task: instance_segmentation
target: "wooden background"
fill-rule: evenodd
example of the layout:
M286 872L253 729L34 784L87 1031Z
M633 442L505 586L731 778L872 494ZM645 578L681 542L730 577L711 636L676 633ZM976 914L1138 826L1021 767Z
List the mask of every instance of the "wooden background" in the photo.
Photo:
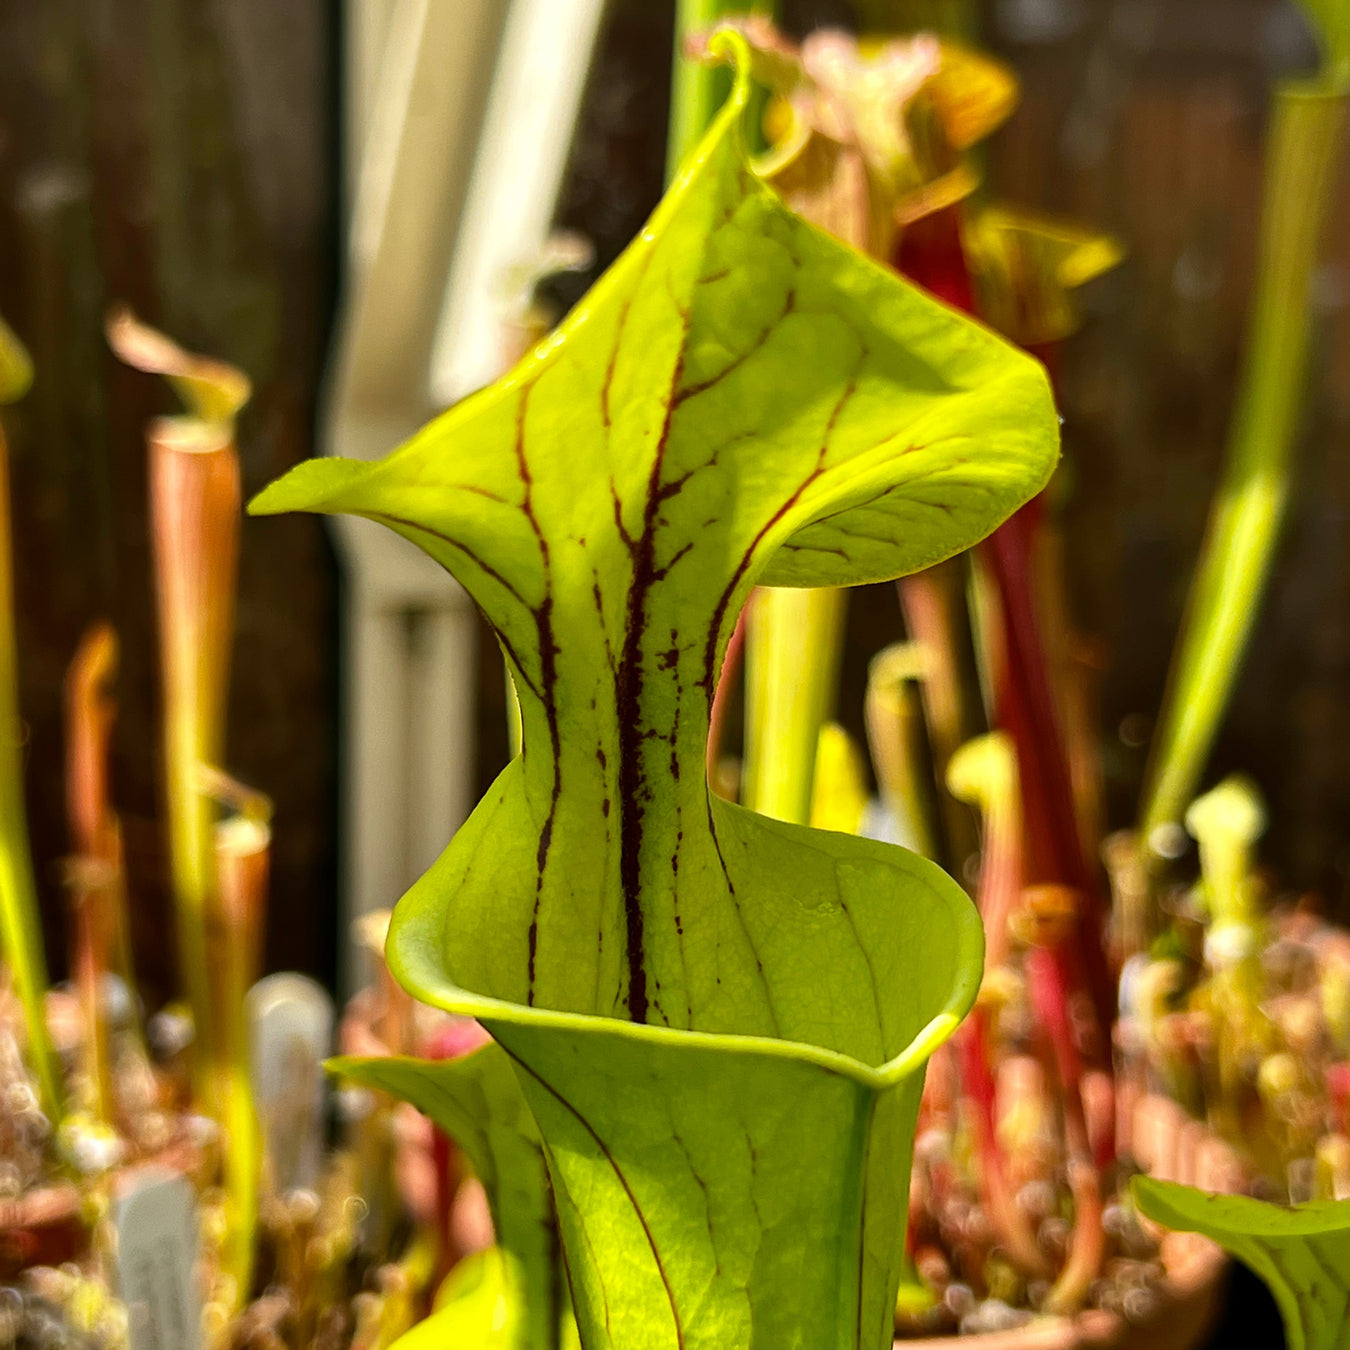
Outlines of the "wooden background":
M1102 692L1104 746L1116 822L1130 820L1144 753L1136 745L1159 707L1165 673L1224 448L1251 294L1266 121L1272 80L1311 67L1315 52L1293 5L1262 0L1003 0L990 11L998 44L1022 74L1023 102L990 154L990 179L995 195L1103 226L1127 245L1126 263L1089 292L1087 324L1065 351L1062 410L1074 487L1066 515L1078 620L1104 639L1109 661ZM1264 852L1289 886L1316 887L1344 919L1350 839L1350 338L1350 166L1345 163L1315 293L1317 310L1297 483L1273 581L1208 780L1235 768L1253 773L1268 798L1273 822Z
M114 620L125 644L114 778L130 846L139 954L154 996L173 989L164 870L142 423L172 403L156 382L118 368L101 341L102 313L120 299L185 342L247 368L258 392L240 427L246 489L251 491L312 450L316 398L337 284L337 4L327 0L9 0L0 14L0 308L33 349L40 380L13 420L22 677L33 837L54 965L61 965L61 675L84 627L101 616ZM1312 52L1290 4L1268 0L983 0L983 35L1023 78L1022 104L985 157L991 194L1116 232L1130 251L1124 266L1085 295L1086 325L1065 351L1062 385L1072 489L1066 512L1077 619L1106 645L1101 722L1114 824L1127 822L1227 429L1251 286L1265 122L1271 79L1309 64ZM1290 884L1317 887L1344 916L1350 856L1350 400L1350 183L1342 179L1341 206L1318 283L1317 333L1298 483L1276 577L1212 770L1249 769L1267 791L1275 821L1266 852ZM245 522L230 736L230 767L277 798L277 851L267 962L333 975L335 943L337 570L321 526L305 518ZM559 211L561 223L589 232L607 262L639 226L660 190L673 0L613 0ZM856 725L865 656L900 633L894 605L885 589L855 599L843 711ZM505 753L498 669L486 644L480 781L495 773ZM790 0L789 23L852 22L849 0ZM554 288L563 306L580 294L583 277Z
M123 301L188 345L234 362L252 375L256 393L239 426L246 494L312 451L315 396L334 290L335 208L333 111L336 32L333 7L313 0L13 0L0 6L0 310L29 345L39 373L33 391L12 415L22 710L28 726L27 780L34 851L53 966L63 965L59 861L68 846L62 802L61 686L65 667L87 625L107 617L122 636L121 714L114 751L114 787L128 846L137 957L152 999L173 990L173 951L166 898L154 619L146 519L143 424L175 404L164 383L119 367L103 344L102 317L112 302ZM228 758L231 771L274 796L277 808L268 963L330 974L333 963L335 787L335 570L324 532L312 519L244 522Z

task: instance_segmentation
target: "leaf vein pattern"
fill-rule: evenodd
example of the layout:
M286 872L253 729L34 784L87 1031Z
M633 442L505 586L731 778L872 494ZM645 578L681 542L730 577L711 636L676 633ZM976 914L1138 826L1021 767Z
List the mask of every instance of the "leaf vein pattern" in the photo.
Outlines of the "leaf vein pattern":
M533 503L533 478L525 452L526 421L533 384L526 384L521 391L516 420L515 451L518 472L524 487L523 511L539 546L544 578L544 592L540 603L532 609L536 625L541 667L538 696L543 707L551 745L551 783L549 803L540 830L536 856L536 881L532 915L527 934L527 1004L534 1005L539 919L545 872L552 844L553 829L561 790L561 749L559 720L556 697L558 651L553 629L553 584L550 547L538 520Z
M759 352L795 308L796 298L795 288L787 291L782 309L746 348L715 374L695 384L680 389L675 396L676 407L722 383Z
M678 1350L684 1350L684 1332L680 1314L668 1274L646 1217L625 1174L605 1142L586 1118L549 1083L533 1069L515 1056L511 1056L514 1062L552 1096L589 1134L621 1186L642 1229L658 1273L664 1287L673 1322Z
M558 1169L555 1161L550 1168L550 1180L555 1189L555 1194L563 1197L576 1219L576 1225L590 1254L592 1268L599 1268L598 1255L584 1218L584 1212L567 1189L562 1174ZM603 1281L599 1282L607 1338L612 1344L613 1338L610 1310L606 1287ZM564 1245L562 1251L563 1265L574 1309L579 1304L576 1294L576 1285ZM543 1148L546 1158L552 1159L551 1151L545 1141Z

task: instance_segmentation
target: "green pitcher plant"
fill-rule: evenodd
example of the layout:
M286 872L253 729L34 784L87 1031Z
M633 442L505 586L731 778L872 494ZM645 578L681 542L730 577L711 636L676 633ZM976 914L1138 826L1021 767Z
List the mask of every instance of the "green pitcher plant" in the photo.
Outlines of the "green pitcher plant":
M170 866L181 970L194 1024L194 1070L198 1095L225 1133L224 1170L229 1202L221 1297L228 1308L244 1301L251 1281L259 1163L257 1125L248 1074L243 975L257 924L234 925L221 886L216 829L218 806L208 782L224 762L229 669L233 640L240 504L240 471L234 420L252 394L248 377L222 361L189 353L120 306L108 315L105 334L114 353L131 368L164 377L183 402L183 414L154 419L147 428L150 508L164 702L164 758Z
M742 124L751 93L744 42L727 34L738 68L732 96L640 235L554 334L495 385L459 404L382 461L310 460L260 494L251 510L345 512L379 520L419 545L461 581L495 629L520 695L524 745L438 860L397 906L386 951L393 972L419 1000L480 1019L511 1064L542 1139L580 1335L586 1350L821 1350L889 1347L900 1271L913 1131L925 1061L972 1005L982 974L981 922L964 892L932 863L892 846L763 818L710 794L704 768L710 709L725 645L752 585L839 586L890 579L968 548L1044 485L1057 459L1057 424L1047 381L1036 363L792 214L749 167Z
M488 1044L460 1057L432 1063L398 1056L335 1060L329 1067L350 1081L409 1101L458 1143L487 1194L496 1240L495 1249L472 1281L470 1262L460 1262L438 1295L436 1312L423 1324L427 1345L469 1344L478 1350L565 1350L569 1336L575 1341L557 1239L557 1224L540 1138L507 1057L496 1045Z

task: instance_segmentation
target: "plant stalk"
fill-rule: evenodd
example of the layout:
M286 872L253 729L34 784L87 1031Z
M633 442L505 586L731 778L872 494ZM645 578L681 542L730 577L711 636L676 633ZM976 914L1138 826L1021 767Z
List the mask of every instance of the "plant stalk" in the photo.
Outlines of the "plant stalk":
M1006 964L1010 948L1009 921L1021 891L1022 828L1016 756L1007 734L995 732L969 742L952 754L947 772L947 788L953 800L978 807L984 823L984 844L977 899L986 934L986 978ZM991 1063L992 1021L987 1003L980 1001L954 1038L960 1055L960 1079L979 1158L978 1180L986 1210L1015 1264L1027 1276L1042 1277L1049 1273L1028 1221L1016 1204L997 1131L995 1081Z
M23 729L19 712L8 448L3 429L0 425L0 560L0 934L3 950L24 1015L29 1065L36 1079L42 1109L54 1126L60 1124L63 1102L45 1021L44 1001L48 980L28 838L22 768Z
M730 92L732 85L732 73L724 66L707 66L686 56L686 43L691 36L707 31L726 18L751 13L773 18L778 8L776 0L676 0L676 35L671 91L670 127L668 141L666 179L672 180L684 160L695 147Z
M208 920L218 898L214 836L215 805L202 788L200 767L222 763L229 658L232 636L240 490L238 461L229 429L181 420L162 419L153 424L149 434L151 502L165 706L165 745L171 861L182 974L195 1021L200 1099L209 1102L213 1068L224 1068L224 1050L213 1024Z
M216 828L217 807L210 768L223 759L230 647L232 642L240 489L238 457L230 427L187 418L158 420L150 429L152 511L166 717L165 734L171 857L182 969L196 1028L194 1067L197 1100L217 1119L225 1135L222 1163L229 1208L222 1264L227 1300L237 1308L249 1298L257 1214L258 1136L251 1091L243 998L249 984L247 967L255 964L257 915L231 912L261 905L261 897L238 894L258 882L257 868L241 865L238 876L231 874L232 894L224 890Z
M916 643L889 646L871 660L864 707L866 731L879 792L895 822L917 851L953 870L939 816L936 770L921 706L927 686L941 675L932 650Z
M967 863L980 852L975 819L967 804L954 797L947 785L948 766L959 747L986 730L966 592L964 560L956 558L899 580L897 586L908 635L925 650L930 673L920 686L928 730L945 850L944 864L951 875L965 884Z
M980 546L980 556L987 561L996 583L1003 653L997 691L998 723L1009 731L1017 750L1027 842L1026 881L1068 886L1079 894L1079 935L1070 962L1091 1000L1099 1037L1095 1053L1103 1062L1109 1054L1109 1036L1115 1009L1115 989L1107 967L1104 910L1096 879L1085 858L1067 763L1055 712L1032 590L1032 544L1040 502L1034 502L1009 519Z
M1033 945L1026 954L1028 984L1038 1023L1045 1031L1050 1045L1052 1063L1059 1079L1068 1173L1075 1209L1074 1223L1067 1260L1045 1301L1047 1312L1065 1313L1077 1310L1099 1270L1104 1254L1104 1234L1102 1226L1102 1189L1098 1163L1094 1159L1083 1099L1083 1066L1075 1044L1069 1008L1070 993L1075 983L1067 971L1062 951Z
M764 587L755 592L748 614L745 656L746 742L742 803L750 809L788 822L809 823L816 754L821 729L828 719L836 691L846 597L843 591L829 588L797 589Z
M1245 1066L1275 1050L1270 1022L1263 1006L1265 990L1262 956L1268 937L1255 900L1258 888L1252 875L1255 845L1266 827L1265 809L1253 784L1233 776L1191 803L1185 818L1186 828L1198 843L1204 892L1210 915L1204 946L1204 960L1209 973L1220 1096L1224 1123L1233 1129L1239 1120Z
M66 677L67 761L67 806L74 857L69 878L73 925L72 966L84 1009L86 1071L95 1116L104 1126L113 1124L114 1098L110 1067L108 1030L102 1011L102 984L125 937L122 921L122 867L120 834L109 804L108 753L116 707L109 689L117 668L118 647L115 633L107 624L99 624L84 637Z
M1343 80L1332 85L1285 87L1278 90L1268 150L1257 281L1246 367L1230 435L1227 464L1212 511L1171 672L1141 807L1141 839L1148 849L1160 829L1178 823L1197 788L1219 724L1228 703L1271 566L1273 551L1289 497L1293 450L1300 425L1309 347L1312 278L1334 196L1335 172L1343 138L1349 87Z
M222 1052L222 1066L213 1076L213 1089L218 1095L218 1113L227 1131L229 1144L224 1157L226 1187L231 1197L231 1223L224 1264L238 1282L238 1302L246 1302L253 1259L261 1165L260 1133L253 1099L246 995L258 976L270 861L271 830L266 820L239 814L214 827L214 844L220 898L209 934L216 967L214 1021Z

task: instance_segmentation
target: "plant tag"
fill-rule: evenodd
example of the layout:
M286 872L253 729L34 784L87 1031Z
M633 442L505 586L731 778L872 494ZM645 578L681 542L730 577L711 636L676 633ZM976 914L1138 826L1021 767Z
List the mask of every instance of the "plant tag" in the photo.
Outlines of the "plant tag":
M248 996L253 1091L275 1188L279 1194L297 1188L313 1188L318 1184L323 1149L325 1086L323 1063L331 1051L335 1017L332 1000L323 988L307 976L288 972L267 976L255 985Z
M195 1277L198 1254L196 1194L187 1177L156 1168L139 1174L115 1205L118 1293L128 1310L130 1350L201 1350L201 1300Z

